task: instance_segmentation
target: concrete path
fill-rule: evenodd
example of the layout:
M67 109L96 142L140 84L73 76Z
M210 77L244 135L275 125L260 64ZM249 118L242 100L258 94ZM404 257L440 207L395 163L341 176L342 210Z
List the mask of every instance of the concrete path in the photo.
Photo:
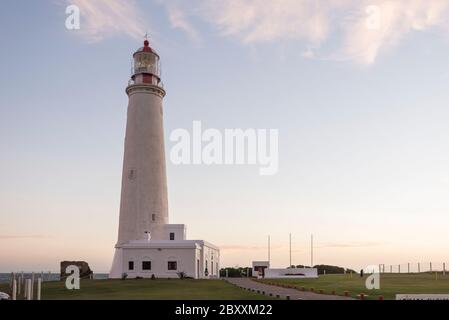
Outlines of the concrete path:
M248 278L228 278L224 280L226 280L230 283L242 288L248 290L262 294L279 298L284 299L290 298L290 300L353 300L352 298L340 296L332 295L319 294L311 292L303 292L296 289L286 288L270 285L265 284L254 281Z

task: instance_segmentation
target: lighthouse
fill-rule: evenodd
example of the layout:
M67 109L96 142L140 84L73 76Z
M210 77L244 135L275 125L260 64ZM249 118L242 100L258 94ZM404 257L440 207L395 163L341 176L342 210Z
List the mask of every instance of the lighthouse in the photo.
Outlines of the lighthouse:
M129 100L127 112L127 118L122 175L118 238L109 278L122 278L151 277L172 278L181 275L196 278L219 278L220 253L219 248L203 240L186 240L186 226L182 224L169 224L169 219L163 118L163 100L166 94L161 77L160 56L150 45L149 41L145 39L143 46L133 54L131 76L126 90Z
M158 55L149 45L149 41L145 39L144 46L134 53L133 60L132 74L126 92L129 98L125 143L121 196L118 244L125 243L131 240L144 239L147 235L154 239L162 238L161 230L163 225L168 223L168 207L166 173L163 121L163 99L165 95L160 76L160 59Z

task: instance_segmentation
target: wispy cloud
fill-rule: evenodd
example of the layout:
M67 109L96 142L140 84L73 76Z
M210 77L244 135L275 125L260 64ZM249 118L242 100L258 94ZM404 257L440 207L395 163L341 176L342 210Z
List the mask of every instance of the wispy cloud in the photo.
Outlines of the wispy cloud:
M219 35L236 38L244 44L267 44L275 42L298 42L304 45L303 58L326 58L353 62L364 65L371 65L382 55L397 47L406 36L417 31L425 31L436 28L449 31L449 1L445 0L315 0L199 0L182 1L176 0L151 0L165 7L168 20L172 28L179 29L186 33L191 40L197 44L201 42L201 36L195 25L196 20L207 23L217 30ZM148 28L148 18L142 14L142 3L134 0L69 0L81 9L82 25L80 32L91 41L98 41L112 35L121 34L140 39Z
M295 41L302 42L306 48L314 48L314 50L306 49L303 56L307 58L317 57L317 51L332 41L339 43L335 51L326 54L332 59L349 61L365 65L372 65L379 56L395 48L409 34L414 31L424 31L434 28L448 29L449 23L449 0L434 0L430 1L416 0L401 1L391 0L235 0L222 1L218 0L195 0L184 6L184 10L189 10L196 14L216 27L222 36L236 37L244 44L269 43L276 41Z
M188 36L195 44L199 45L201 42L201 38L198 32L194 27L189 21L186 16L186 12L177 5L173 3L167 3L167 10L170 23L172 28L179 29L185 32Z
M339 54L341 58L368 65L373 64L380 55L393 49L400 44L401 40L414 31L424 31L435 28L447 29L449 20L449 1L441 0L424 1L420 0L397 1L385 0L360 1L360 6L353 6L352 11L355 14L345 22L343 46Z
M19 239L46 239L51 237L44 235L0 235L0 240L4 240Z
M132 0L68 0L68 4L73 4L79 7L81 18L81 28L79 32L91 42L97 42L114 35L125 35L137 39L142 39L148 27L139 10L136 1Z
M251 43L268 42L278 40L301 40L317 45L326 39L330 30L330 21L328 12L335 7L335 2L341 1L326 1L325 5L317 5L317 1L305 0L306 1L290 0L230 0L226 1L214 0L208 1L200 1L198 12L207 20L217 26L222 34L228 36L236 36L244 43Z
M370 247L379 246L383 244L379 242L350 242L348 243L326 243L320 244L315 247L320 248L354 248L361 247L359 248L366 247Z

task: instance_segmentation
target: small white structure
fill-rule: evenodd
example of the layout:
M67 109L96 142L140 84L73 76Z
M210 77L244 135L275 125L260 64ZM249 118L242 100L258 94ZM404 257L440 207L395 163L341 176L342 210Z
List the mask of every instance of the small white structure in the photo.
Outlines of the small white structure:
M277 278L318 278L318 270L315 268L270 268L270 261L253 261L252 266L252 273L253 277L262 278L272 279Z
M270 266L270 265L269 261L253 261L252 264L252 276L255 277L260 278L264 278L265 276L265 270L267 270Z
M205 241L199 240L186 240L186 227L182 224L169 224L163 121L163 99L166 93L162 84L160 72L159 56L150 46L148 40L144 40L144 46L135 52L132 76L126 91L129 97L123 167L118 240L115 247L115 253L109 278L121 278L125 276L130 278L143 277L171 278L178 277L182 272L186 277L199 278L219 278L220 256L219 248Z

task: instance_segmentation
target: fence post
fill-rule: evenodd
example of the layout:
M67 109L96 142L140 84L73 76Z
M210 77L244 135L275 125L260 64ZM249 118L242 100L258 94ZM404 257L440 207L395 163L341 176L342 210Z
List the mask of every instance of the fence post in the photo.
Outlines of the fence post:
M410 273L410 263L408 263L408 273Z
M32 290L31 279L27 279L27 300L32 300Z
M400 275L401 271L401 267L399 263L398 268L398 272Z
M31 279L31 300L33 300L34 294L34 288L35 276L34 272L32 272Z
M430 262L430 272L432 272L432 262Z
M420 273L420 263L418 263L418 273Z
M12 291L12 300L16 300L17 298L17 283L16 279L13 280Z
M42 278L38 278L37 283L37 300L41 300L41 290L42 282Z
M390 265L390 273L392 273L393 272L392 267L392 265Z
M446 263L443 263L443 276L447 275L446 274Z

